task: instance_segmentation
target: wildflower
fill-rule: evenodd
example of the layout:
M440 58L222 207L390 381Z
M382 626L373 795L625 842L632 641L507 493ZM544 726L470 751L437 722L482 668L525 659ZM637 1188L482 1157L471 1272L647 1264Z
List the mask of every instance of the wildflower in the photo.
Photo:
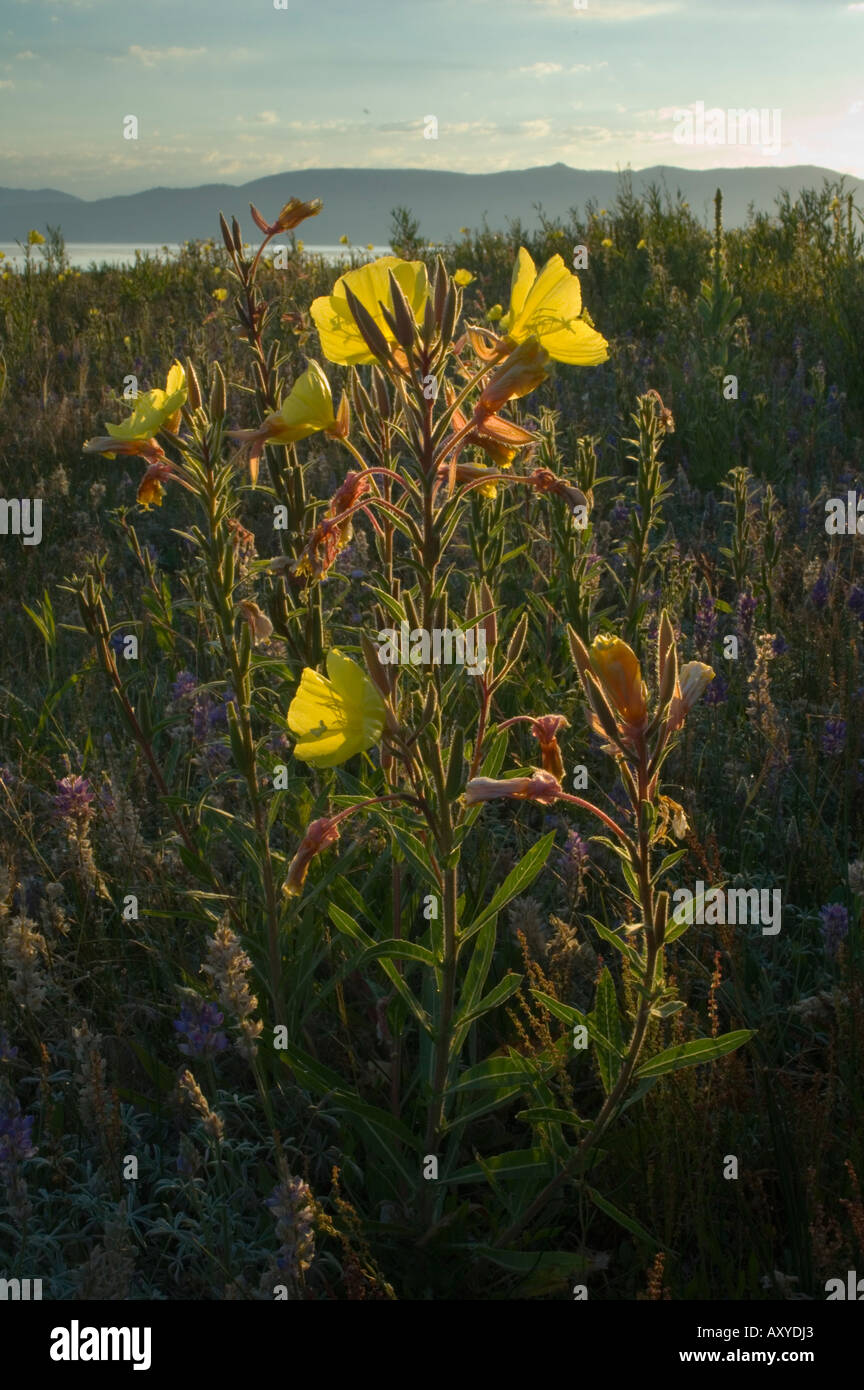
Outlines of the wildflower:
M310 312L319 334L323 352L329 361L343 366L375 362L375 356L370 350L352 314L346 290L357 299L387 343L395 343L395 336L383 313L384 308L393 313L389 277L390 271L404 294L416 322L421 322L428 294L428 279L425 265L418 261L409 262L393 256L385 256L348 272L337 280L330 295L320 297L313 301Z
M647 243L644 238L640 238L637 244L637 250L641 250L647 248Z
M720 676L709 686L705 693L704 702L706 706L715 707L727 701L729 693L729 682L724 677Z
M491 375L485 386L475 409L474 419L479 425L490 415L494 414L510 399L524 396L535 389L546 379L549 354L541 345L536 337L529 336L520 343Z
M562 795L562 788L558 778L544 769L533 769L531 776L500 779L484 777L473 778L467 784L464 796L464 805L469 806L497 798L524 799L550 805Z
M217 302L221 303L225 301L228 293L227 289L223 287L219 287L212 291L212 296Z
M676 688L670 707L668 726L670 730L681 729L687 715L702 695L711 681L716 677L712 667L696 660L683 665L679 673Z
M32 229L28 232L27 243L31 246L45 244L45 238L37 229Z
M605 339L582 318L581 288L577 276L569 271L560 255L553 255L538 274L532 258L524 248L520 248L513 274L509 311L500 324L508 345L515 345L534 335L552 359L575 365L596 365L608 359L608 345Z
M302 841L289 866L282 892L288 897L298 896L302 893L309 866L313 858L324 849L339 839L339 831L332 819L325 817L314 821L308 826Z
M849 591L847 601L847 605L850 611L864 624L864 588L855 584Z
M339 243L341 245L350 245L349 239L347 235L343 234L344 235L340 236Z
M235 1044L242 1057L254 1062L258 1040L263 1028L262 1022L251 1017L257 1006L257 997L251 993L246 976L253 966L249 957L243 949L238 938L228 925L226 917L221 920L207 947L207 960L202 966L202 970L210 979L217 992L223 1009L234 1017L241 1036Z
M605 248L609 248L613 246L612 238L606 237L602 239L601 245Z
M540 744L543 769L553 775L559 782L563 780L565 772L562 756L557 740L557 734L564 728L569 727L569 722L563 715L552 714L539 717L533 721L531 732Z
M295 577L305 576L314 581L318 581L329 571L340 552L347 544L345 537L346 525L350 527L350 521L341 523L331 518L326 518L316 526L301 554L295 562L286 564L287 557L277 557L270 565L271 572L283 572L286 568Z
M811 589L809 597L811 602L816 609L820 610L825 607L829 595L830 587L830 574L827 569L822 571Z
M272 1194L265 1202L276 1221L276 1234L280 1244L276 1260L277 1267L280 1272L296 1282L312 1264L315 1255L314 1226L315 1212L311 1190L307 1183L298 1178L291 1177L276 1186Z
M178 703L183 699L197 691L198 681L196 676L188 670L182 670L170 688L171 698L174 703Z
M21 1115L20 1101L14 1098L0 1109L0 1172L4 1172L20 1162L33 1156L36 1152L32 1139L33 1117Z
M593 640L589 654L591 665L603 691L624 721L635 728L642 727L647 717L647 688L642 676L640 663L634 652L622 639L606 634L598 634Z
M283 207L275 221L269 225L254 205L250 204L251 215L256 224L265 235L272 236L278 232L292 230L303 221L319 214L323 206L323 201L319 198L305 201L293 196ZM342 238L343 243L347 242L347 238Z
M820 743L822 752L829 756L838 756L842 754L846 745L847 724L844 719L831 719L826 721Z
M258 465L263 448L268 443L288 445L319 431L343 436L343 423L334 411L331 389L326 376L317 362L311 360L306 370L295 382L289 394L276 413L269 414L258 429L232 430L228 433L250 449L249 460L253 484L257 481Z
M154 462L164 456L154 437L160 429L175 434L180 422L180 412L188 397L184 368L176 360L170 369L164 390L157 388L137 396L132 414L118 425L107 423L108 437L98 437L86 442L83 451L101 453L111 459L117 454L140 454Z
M848 910L840 903L825 904L820 910L821 931L827 952L832 956L836 956L841 944L848 936L849 926Z
M194 1008L187 1003L183 1004L179 1018L173 1021L173 1029L186 1040L178 1044L179 1050L182 1054L190 1057L210 1059L227 1048L227 1038L221 1027L224 1016L215 1003L201 1001L197 1001Z
M202 1120L204 1129L208 1136L217 1143L221 1142L224 1136L224 1123L220 1115L212 1110L207 1100L190 1070L186 1069L179 1078L179 1089L181 1097L188 1102Z
M454 478L456 483L471 483L476 482L487 474L493 474L491 481L481 483L475 490L483 497L494 499L497 495L497 484L492 470L485 465L477 463L459 463L455 465ZM449 473L449 467L447 463L439 465L438 476L440 481L446 480Z
M474 424L461 441L461 447L473 445L481 448L499 468L504 469L510 467L518 449L534 441L534 434L497 415L492 415ZM467 420L458 407L452 413L451 423L454 433L460 433L467 425Z
M504 313L502 305L497 303L492 306L488 309L486 316L489 321L494 323L500 321Z
M548 469L538 468L531 473L528 480L530 485L537 491L543 493L549 493L562 497L568 504L572 510L583 507L586 517L590 504L590 498L578 488L568 483Z
M471 272L466 269L458 269L454 274L453 278L456 285L463 289L473 282L475 277Z
M57 781L57 791L53 800L54 813L58 818L72 820L79 822L88 822L93 814L92 805L94 798L94 792L88 780L79 776L70 775Z
M150 463L139 485L137 496L137 503L147 510L152 505L161 506L164 493L163 482L176 476L172 464L163 459Z
M243 617L247 622L250 628L254 642L267 641L273 633L273 625L270 619L260 608L257 603L250 600L242 600L239 605Z
M317 767L330 767L343 763L355 754L371 747L381 739L384 729L386 709L382 697L359 666L334 648L327 656L328 680L310 668L304 668L299 688L289 708L287 717L288 727L298 738L294 748L294 756Z

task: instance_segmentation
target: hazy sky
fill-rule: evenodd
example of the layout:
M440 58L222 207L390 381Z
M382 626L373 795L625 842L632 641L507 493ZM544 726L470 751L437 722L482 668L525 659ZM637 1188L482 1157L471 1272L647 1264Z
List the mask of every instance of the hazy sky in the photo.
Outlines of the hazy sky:
M162 185L239 182L288 169L327 166L409 166L479 172L564 162L578 168L645 167L660 163L697 167L813 163L864 177L864 4L839 0L586 0L482 0L0 0L0 185L28 188L52 186L88 198ZM780 111L780 154L744 143L682 145L673 141L674 112L701 101L708 108ZM138 117L139 139L123 139L123 119ZM423 138L431 115L438 121L438 139Z

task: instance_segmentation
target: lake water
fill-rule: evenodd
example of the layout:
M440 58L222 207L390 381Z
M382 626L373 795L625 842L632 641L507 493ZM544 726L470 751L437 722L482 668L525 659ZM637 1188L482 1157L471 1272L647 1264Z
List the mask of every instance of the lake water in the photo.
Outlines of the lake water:
M143 244L138 245L111 243L78 243L70 242L65 246L72 268L83 269L105 265L116 266L135 263L137 253L165 258L175 256L180 249L177 244ZM315 245L304 242L304 250L311 254L321 255L331 262L337 262L343 258L349 258L352 253L373 256L391 254L390 247L363 247ZM23 263L23 253L17 243L0 243L0 248L8 261L17 266ZM32 263L37 267L43 264L39 246L33 248ZM268 254L278 248L279 243L271 243Z

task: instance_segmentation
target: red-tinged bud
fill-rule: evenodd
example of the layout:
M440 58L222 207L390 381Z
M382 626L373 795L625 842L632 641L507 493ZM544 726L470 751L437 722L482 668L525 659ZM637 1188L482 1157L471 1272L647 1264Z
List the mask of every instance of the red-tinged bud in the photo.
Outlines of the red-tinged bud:
M316 855L339 839L339 831L332 818L323 817L310 824L300 845L289 866L282 890L286 896L298 896L302 893L310 863Z

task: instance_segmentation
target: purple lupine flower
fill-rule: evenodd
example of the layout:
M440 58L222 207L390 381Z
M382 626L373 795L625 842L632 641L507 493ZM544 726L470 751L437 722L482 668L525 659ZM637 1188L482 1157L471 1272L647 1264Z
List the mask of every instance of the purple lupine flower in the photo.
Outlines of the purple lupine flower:
M849 592L847 600L847 605L851 612L864 624L864 587L857 585L853 585Z
M823 753L829 756L840 756L845 749L847 728L846 721L842 719L832 719L826 721L820 743Z
M210 1059L227 1047L227 1038L221 1027L223 1016L216 1004L202 1001L193 1007L188 1003L184 1003L181 1009L180 1017L173 1022L174 1030L184 1037L185 1041L178 1044L180 1053L190 1057Z
M94 793L89 781L81 776L70 775L57 781L57 791L53 799L54 814L59 818L81 822L88 821L93 814L92 805Z
M714 599L707 591L701 599L696 611L694 619L694 643L698 651L703 652L710 649L716 635L717 621Z
M847 937L849 929L848 911L841 903L831 903L823 906L820 911L821 925L821 930L826 950L830 956L836 956L840 945Z
M0 1172L6 1173L21 1161L34 1155L36 1150L32 1143L33 1116L23 1116L17 1098L8 1102L0 1108Z
M729 681L721 675L717 675L714 680L710 682L702 697L702 703L707 706L717 706L727 701L729 694Z
M311 1189L302 1179L292 1177L277 1185L270 1197L264 1200L276 1222L276 1236L280 1243L276 1259L277 1267L297 1280L310 1266L315 1256L314 1222L315 1215Z
M560 851L562 872L566 881L572 885L577 885L581 879L590 856L590 846L575 829L568 829L565 844Z
M830 575L827 568L821 572L819 577L813 586L810 592L809 598L814 607L820 610L825 607L829 595Z
M743 645L749 642L752 632L753 621L757 605L757 601L754 595L748 591L738 595L736 603L736 627L739 639Z
M197 677L189 671L184 669L172 684L170 690L172 702L177 703L187 696L192 694L198 687Z
M630 510L623 498L616 501L609 518L611 524L616 527L620 526L625 524L629 518Z
M109 644L114 652L115 656L119 656L123 654L127 636L131 635L124 632L117 632L112 635L109 640Z
M773 649L775 656L780 656L785 655L788 651L788 643L782 633L778 632L774 638L773 645Z

